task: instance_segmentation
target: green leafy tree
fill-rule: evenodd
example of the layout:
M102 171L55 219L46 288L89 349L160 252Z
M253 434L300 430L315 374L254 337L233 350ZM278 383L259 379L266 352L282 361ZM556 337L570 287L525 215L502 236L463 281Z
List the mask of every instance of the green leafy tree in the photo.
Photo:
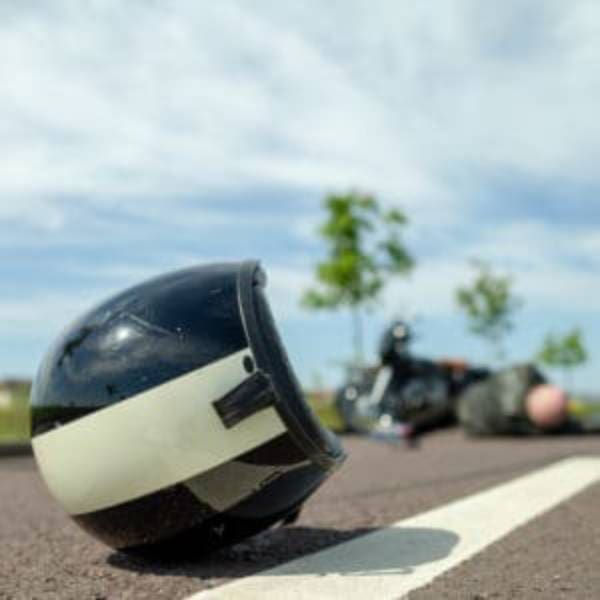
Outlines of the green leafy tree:
M566 387L572 387L571 374L574 369L582 365L587 361L588 355L580 328L576 328L562 336L551 334L547 334L539 351L536 356L537 361L551 369L562 369L564 374Z
M481 337L489 344L494 362L502 362L505 356L504 341L507 335L514 327L513 320L514 313L521 305L521 301L513 295L513 281L512 277L494 272L490 265L483 261L473 261L473 266L476 272L473 282L468 286L458 287L455 298L459 309L465 313L471 333Z
M406 275L413 267L415 262L405 247L401 237L402 230L407 224L407 217L400 210L383 210L373 196L353 191L345 194L331 194L324 199L326 217L319 230L328 248L327 258L316 265L315 274L316 286L306 291L302 300L304 307L317 310L333 310L345 307L349 308L352 314L354 359L359 364L363 359L363 337L361 313L375 302L392 275Z

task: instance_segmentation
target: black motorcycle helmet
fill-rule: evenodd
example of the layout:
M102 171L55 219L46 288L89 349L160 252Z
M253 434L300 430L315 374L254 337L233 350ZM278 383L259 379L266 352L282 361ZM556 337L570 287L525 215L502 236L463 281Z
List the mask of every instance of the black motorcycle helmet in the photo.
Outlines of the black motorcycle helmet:
M319 424L306 403L278 335L264 292L266 277L256 261L202 266L167 274L130 289L106 301L70 326L50 349L37 373L32 392L32 444L37 463L50 491L79 525L114 549L147 553L200 552L231 544L297 514L302 504L346 458L337 438Z
M397 359L405 357L408 353L408 347L412 338L412 333L410 328L406 322L400 320L396 320L387 327L381 339L379 350L381 361L385 363L392 362Z

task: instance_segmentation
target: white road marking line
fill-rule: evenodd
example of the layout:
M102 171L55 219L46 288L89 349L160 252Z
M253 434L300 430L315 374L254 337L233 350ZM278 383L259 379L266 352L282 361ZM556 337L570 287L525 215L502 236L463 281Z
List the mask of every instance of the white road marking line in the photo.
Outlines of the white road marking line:
M212 590L201 591L187 600L276 598L295 599L319 599L342 598L346 600L369 598L375 599L398 598L429 583L436 577L460 564L522 525L555 507L600 480L600 457L580 457L565 460L509 482L395 524L389 527Z

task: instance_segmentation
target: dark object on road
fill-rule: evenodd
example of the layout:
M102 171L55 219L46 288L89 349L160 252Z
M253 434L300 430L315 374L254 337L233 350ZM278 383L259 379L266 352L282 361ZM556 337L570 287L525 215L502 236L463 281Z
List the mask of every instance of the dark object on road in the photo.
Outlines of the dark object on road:
M266 277L256 262L206 265L164 275L125 291L92 310L67 329L46 356L35 379L32 396L32 443L38 465L50 491L79 525L115 549L165 556L204 552L239 541L281 521L294 520L303 503L341 463L345 456L337 438L319 424L304 400L272 318L264 292Z
M9 443L11 444L4 443L0 444L0 458L2 457L23 456L31 455L32 451L31 446L28 441L23 443Z
M470 384L488 376L487 369L474 369L459 361L436 362L416 357L410 353L409 344L412 339L410 328L406 323L397 320L385 331L379 348L380 364L374 368L357 368L350 371L348 380L336 394L336 405L348 431L361 433L388 434L397 430L408 438L431 429L449 424L454 421L454 402L457 395Z
M460 423L467 432L474 435L504 434L519 435L537 434L547 432L576 431L580 427L569 417L567 394L559 388L548 383L542 373L533 364L522 364L500 370L465 390L457 399L457 416Z

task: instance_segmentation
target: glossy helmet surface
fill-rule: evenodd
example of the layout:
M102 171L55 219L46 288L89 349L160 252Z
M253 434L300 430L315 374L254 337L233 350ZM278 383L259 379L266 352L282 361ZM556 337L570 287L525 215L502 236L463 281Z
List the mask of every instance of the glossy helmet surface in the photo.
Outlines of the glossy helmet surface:
M84 529L115 549L145 552L201 552L234 543L291 516L345 458L338 439L318 423L303 397L274 324L264 292L266 277L256 261L201 266L167 274L125 291L93 309L67 329L48 352L36 376L32 393L32 443L38 466L53 496Z

